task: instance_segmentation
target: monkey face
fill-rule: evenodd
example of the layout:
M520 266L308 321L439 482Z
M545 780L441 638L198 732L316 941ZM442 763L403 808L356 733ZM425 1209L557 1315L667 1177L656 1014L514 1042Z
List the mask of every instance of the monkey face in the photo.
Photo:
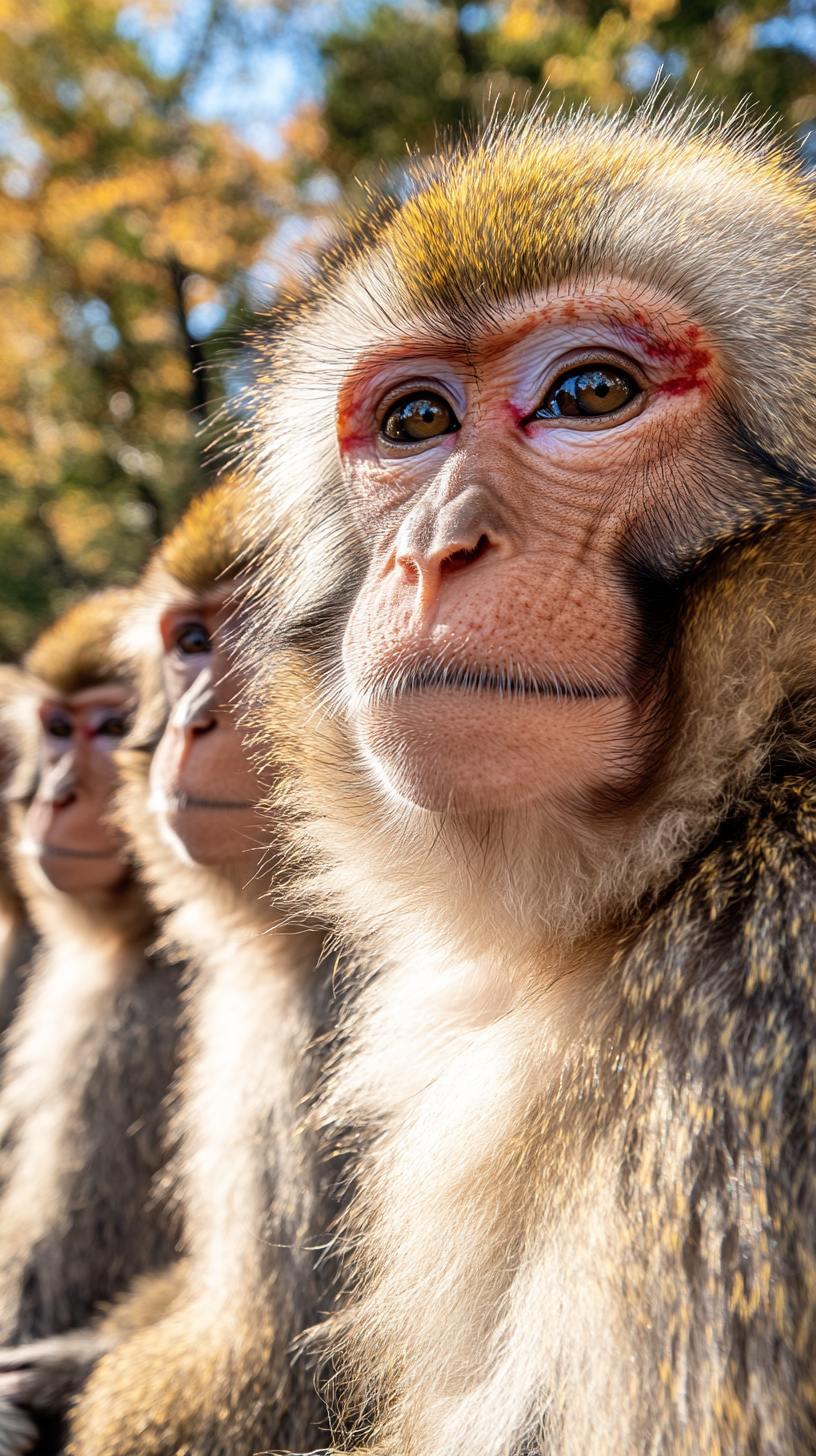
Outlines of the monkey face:
M263 789L246 753L245 738L234 704L239 685L225 638L227 620L235 611L227 606L223 594L215 593L188 606L169 608L161 617L162 673L170 716L153 758L150 779L151 805L168 837L184 857L201 864L221 864L237 859L259 843L257 804Z
M698 324L669 300L614 280L586 291L575 289L505 307L502 323L467 350L417 332L358 358L340 393L338 439L351 506L363 539L371 543L367 571L344 633L343 661L353 719L363 751L393 793L424 808L478 811L552 798L569 805L634 792L652 752L665 678L655 633L633 591L627 564L648 536L652 555L659 555L661 522L672 510L672 548L678 551L695 466L714 429L715 352ZM696 490L693 528L699 531L707 506Z
M67 894L81 894L113 888L128 872L124 840L109 818L117 777L113 754L126 730L129 706L126 691L114 683L64 696L45 698L39 706L39 760L35 792L22 823L22 849L33 857L53 887Z

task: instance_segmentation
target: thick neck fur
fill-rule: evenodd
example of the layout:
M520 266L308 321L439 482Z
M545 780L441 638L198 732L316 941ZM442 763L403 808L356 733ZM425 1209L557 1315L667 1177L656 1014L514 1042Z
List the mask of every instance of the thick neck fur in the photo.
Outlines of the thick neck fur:
M304 1361L293 1367L289 1346L327 1305L327 1270L315 1271L315 1246L326 1239L325 1178L316 1147L304 1124L316 1067L316 1042L325 1030L330 996L330 963L321 964L322 935L286 922L284 909L273 893L273 876L252 858L216 868L181 863L159 838L145 802L142 763L127 769L122 809L155 902L165 915L164 939L169 951L188 962L187 1031L173 1123L179 1148L174 1171L175 1192L182 1208L188 1273L185 1295L169 1319L141 1341L134 1367L127 1347L103 1368L78 1421L79 1451L95 1451L98 1431L107 1452L127 1440L128 1411L118 1408L116 1438L104 1426L109 1390L138 1371L146 1400L162 1413L139 1449L163 1451L184 1436L203 1452L254 1449L258 1443L304 1449L318 1443L323 1409ZM193 1351L202 1371L214 1366L208 1389L196 1375L182 1400L163 1405L165 1383L178 1387L183 1362ZM133 1402L133 1417L142 1428L143 1414Z
M164 916L163 940L169 952L188 964L188 1033L176 1123L180 1139L180 1183L189 1252L205 1261L226 1305L234 1308L237 1289L249 1289L258 1281L239 1278L238 1268L246 1261L263 1266L268 1245L259 1233L273 1217L282 1220L274 1241L297 1248L313 1210L291 1208L287 1201L298 1190L310 1197L310 1174L295 1165L306 1148L299 1131L310 1077L309 1053L323 1026L328 970L317 972L323 946L320 934L288 923L285 908L275 894L271 876L253 853L227 865L209 866L181 862L157 834L137 768L124 793L122 807L153 901ZM276 1184L287 1191L283 1201L274 1198Z
M345 767L354 751L337 721L312 719L307 736L280 754L295 767L283 790L301 817L294 853L321 866L304 874L304 894L328 906L344 933L366 947L373 976L356 1009L323 1111L336 1136L347 1125L370 1140L345 1232L349 1299L330 1336L342 1444L361 1445L367 1434L378 1456L489 1456L714 1450L728 1429L741 1456L797 1429L795 1415L774 1413L773 1380L744 1399L725 1350L738 1345L727 1315L702 1285L684 1306L675 1252L690 1238L687 1196L709 1127L700 1107L730 1089L726 1043L711 1054L713 1069L673 1076L648 1037L650 996L673 1021L681 1052L692 1062L723 1010L710 1001L703 969L709 926L742 892L742 872L719 867L718 835L762 812L754 806L784 770L812 773L816 752L814 621L816 552L813 524L800 521L741 550L709 573L689 599L676 664L679 725L648 796L589 843L578 831L535 815L474 827L387 806L374 782L355 783ZM719 1235L711 1214L710 1239L748 1237L762 1201L737 1208L720 1189L710 1196L725 1203ZM734 983L748 979L738 947L752 935L749 904L745 930L736 921ZM634 1163L631 1220L620 1197L621 1171ZM746 1132L744 1177L764 1180ZM702 1367L694 1361L705 1319L715 1326ZM762 827L746 841L745 856L765 854ZM303 690L309 672L293 666Z
M13 1017L18 1001L25 969L31 958L34 947L34 934L24 905L9 871L0 858L0 1038L4 1035ZM3 1043L0 1041L0 1059L3 1054Z

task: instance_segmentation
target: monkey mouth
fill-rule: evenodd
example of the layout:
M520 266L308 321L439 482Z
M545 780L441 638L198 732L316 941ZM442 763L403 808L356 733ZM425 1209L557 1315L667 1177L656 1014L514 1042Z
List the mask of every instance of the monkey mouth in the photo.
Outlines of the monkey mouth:
M110 859L115 857L116 853L114 849L95 851L81 850L55 846L46 842L33 842L34 851L38 854L56 858L97 861Z
M366 695L370 701L391 701L422 692L457 692L475 695L491 695L503 700L536 700L545 699L549 701L606 700L623 696L625 691L619 686L587 678L572 680L556 674L536 674L520 666L506 665L497 668L476 664L447 664L432 661L417 664L397 672L390 672L369 687Z
M200 809L218 811L244 811L255 807L254 802L249 800L232 801L179 793L165 798L161 807L170 812L178 812L190 809Z

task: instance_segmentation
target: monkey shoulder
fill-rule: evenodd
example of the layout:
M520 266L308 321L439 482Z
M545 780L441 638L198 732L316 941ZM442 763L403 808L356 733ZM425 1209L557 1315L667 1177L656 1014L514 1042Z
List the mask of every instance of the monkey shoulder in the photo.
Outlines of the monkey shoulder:
M816 1000L813 969L816 950L816 777L801 772L763 783L721 825L709 845L682 874L658 906L645 916L632 944L620 961L620 990L633 1015L646 1011L656 1025L679 1018L687 1027L702 1016L706 1027L705 1045L723 1044L732 1025L747 1021L763 1034L767 1015L774 1009L774 1024L787 1010L797 1016L796 1035L800 1040L816 1029ZM718 1018L707 1014L719 1007Z
M816 861L816 784L808 773L792 773L762 784L720 828L711 844L642 925L639 934L616 968L617 991L600 1060L604 1064L602 1114L611 1143L618 1132L619 1205L626 1209L634 1263L650 1272L652 1299L668 1329L683 1300L696 1314L686 1338L711 1342L711 1331L728 1351L727 1382L747 1407L754 1402L739 1373L751 1368L766 1372L757 1384L756 1430L770 1431L769 1409L786 1387L790 1420L800 1440L816 1438L816 1404L806 1371L816 1357L812 1311L816 1295Z

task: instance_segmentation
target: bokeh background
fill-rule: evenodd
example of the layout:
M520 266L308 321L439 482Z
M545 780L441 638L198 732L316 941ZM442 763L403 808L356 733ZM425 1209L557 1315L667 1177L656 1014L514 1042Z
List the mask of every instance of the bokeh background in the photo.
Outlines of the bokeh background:
M399 189L407 144L426 150L439 131L474 122L489 104L503 105L548 86L555 99L616 108L645 93L661 73L669 87L734 104L747 93L803 141L816 165L816 0L715 5L699 0L631 0L627 3L533 0L320 3L309 0L0 0L0 657L14 657L52 615L93 586L132 580L155 542L220 465L219 440L240 422L254 361L241 342L279 290L299 277L327 238L338 203L358 201L367 181Z

